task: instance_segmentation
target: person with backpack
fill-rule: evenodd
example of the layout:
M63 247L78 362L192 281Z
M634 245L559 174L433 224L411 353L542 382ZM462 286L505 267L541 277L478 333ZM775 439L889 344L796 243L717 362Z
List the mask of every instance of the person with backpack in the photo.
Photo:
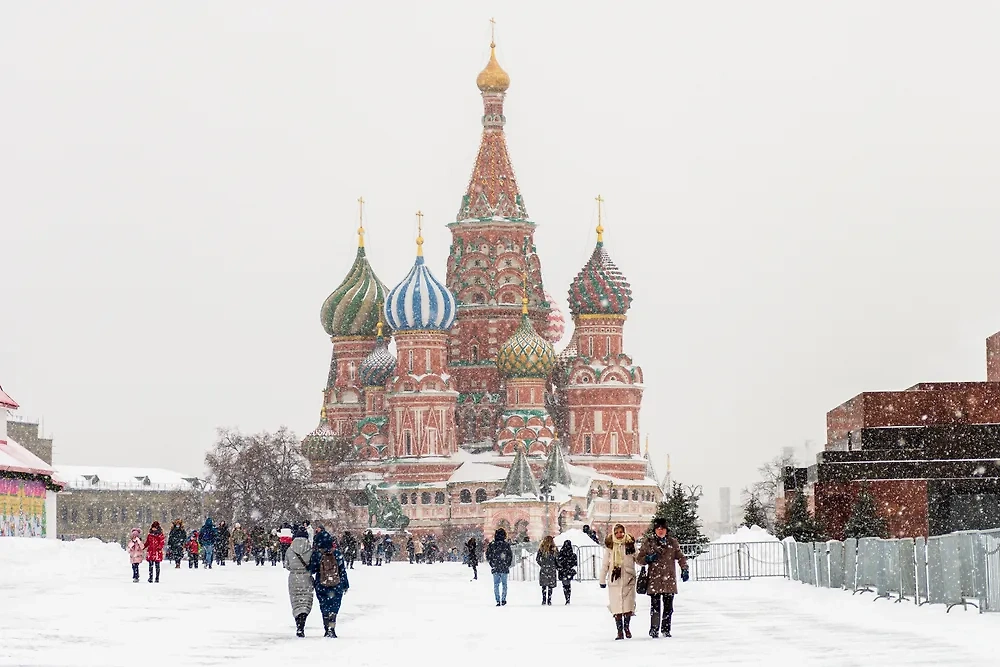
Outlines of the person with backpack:
M508 575L513 562L513 555L510 545L506 539L506 531L502 528L498 528L495 532L493 541L486 550L486 558L492 569L496 606L505 606L508 587Z
M307 530L302 526L296 526L292 528L293 540L285 554L284 567L289 571L288 580L288 591L296 626L296 637L303 637L306 620L312 608L314 592L313 580L309 569L312 553Z
M646 593L651 598L649 637L656 638L662 633L663 637L671 638L671 627L673 608L673 599L678 591L675 562L681 566L681 580L685 582L689 579L687 560L677 539L669 535L666 519L657 517L653 523L653 535L644 541L636 557L637 562L648 566L648 583Z
M324 621L325 637L336 638L336 619L341 607L343 595L350 588L343 557L331 535L320 524L315 535L309 570L315 575L314 587Z
M175 569L179 569L185 552L185 545L187 541L187 536L182 519L176 519L172 522L172 526L167 541L167 558L175 563Z
M562 546L556 558L556 564L558 573L558 577L562 584L566 605L570 604L572 580L576 577L576 568L578 564L578 557L574 551L571 541L567 539Z

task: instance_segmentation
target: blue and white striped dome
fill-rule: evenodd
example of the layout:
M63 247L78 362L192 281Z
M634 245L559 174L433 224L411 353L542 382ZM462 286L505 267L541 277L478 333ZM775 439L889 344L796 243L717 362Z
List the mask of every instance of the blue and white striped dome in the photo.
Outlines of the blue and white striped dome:
M415 264L404 280L391 290L385 302L385 317L387 323L393 331L416 330L450 330L455 322L456 304L454 297L446 286L435 278L426 266L423 255L418 255Z

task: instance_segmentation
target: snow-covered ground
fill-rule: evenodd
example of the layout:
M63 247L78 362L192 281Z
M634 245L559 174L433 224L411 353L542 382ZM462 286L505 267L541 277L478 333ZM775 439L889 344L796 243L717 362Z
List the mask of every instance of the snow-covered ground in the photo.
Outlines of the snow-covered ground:
M942 606L918 608L782 580L688 583L677 598L673 639L648 639L647 598L641 597L632 640L617 643L603 593L594 581L575 585L573 604L566 608L557 589L552 607L541 607L539 589L535 583L512 583L507 608L494 607L489 573L470 583L470 570L458 564L410 565L400 562L378 568L358 567L351 572L352 589L345 597L336 640L323 639L317 606L308 620L307 639L295 639L282 568L229 565L212 571L164 568L160 584L132 583L128 561L120 547L97 543L5 538L0 539L0 665L239 665L314 664L318 661L357 666L394 664L429 665L532 663L570 665L659 660L688 665L798 665L802 667L894 665L1000 665L995 640L1000 628L1000 615L982 615L957 609L946 615Z

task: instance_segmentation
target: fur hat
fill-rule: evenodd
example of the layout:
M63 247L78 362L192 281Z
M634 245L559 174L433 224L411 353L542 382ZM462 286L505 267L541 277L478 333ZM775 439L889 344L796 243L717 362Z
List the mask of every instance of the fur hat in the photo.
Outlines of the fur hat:
M668 529L667 522L665 518L655 518L653 522L653 529L655 530L661 528Z

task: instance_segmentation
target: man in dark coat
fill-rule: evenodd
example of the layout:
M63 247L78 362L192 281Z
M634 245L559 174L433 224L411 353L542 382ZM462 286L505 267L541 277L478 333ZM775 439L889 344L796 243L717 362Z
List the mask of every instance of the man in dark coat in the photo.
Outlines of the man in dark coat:
M337 615L341 606L343 595L349 588L349 583L346 569L342 555L332 537L323 526L319 526L315 534L312 554L309 564L309 569L315 576L314 586L326 629L325 637L336 638L335 628ZM321 583L321 562L326 554L332 554L335 559L339 576L339 583L335 586L326 586Z
M251 548L255 564L259 566L264 565L265 559L265 554L267 539L267 534L262 524L257 524L250 530L250 536Z
M688 570L687 561L677 540L669 535L666 519L658 518L654 520L654 535L644 541L635 561L648 566L648 584L647 593L651 599L651 622L649 634L653 638L658 638L660 631L664 637L670 637L674 595L678 592L676 577L676 567L675 563L679 562L682 571L681 578L685 583L688 579Z
M345 562L348 569L354 569L354 562L357 557L357 540L350 532L345 531L341 539L341 544L340 544Z
M466 564L472 568L474 576L473 580L477 580L478 576L477 572L479 556L478 546L475 537L470 537L465 546L465 550Z
M503 528L499 528L495 531L494 540L487 549L486 558L491 568L493 575L496 606L505 606L508 587L508 575L513 562L513 554L510 546L506 539L506 533Z

